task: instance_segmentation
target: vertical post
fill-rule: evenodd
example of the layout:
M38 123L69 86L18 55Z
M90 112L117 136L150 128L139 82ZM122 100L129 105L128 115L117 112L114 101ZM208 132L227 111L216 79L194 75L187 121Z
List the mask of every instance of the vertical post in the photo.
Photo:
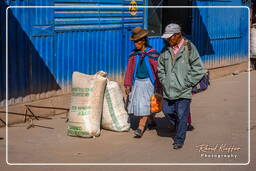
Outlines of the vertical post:
M121 67L123 68L121 72L122 72L122 76L124 79L125 69L123 69L127 66L124 65L126 61L125 62L126 57L125 59L126 54L125 52L127 48L126 45L125 41L125 37L126 31L125 33L124 18L124 13L125 9L123 7L122 10L122 44L125 46L121 46L122 57L122 61L121 61L123 66ZM123 6L125 6L125 2L123 0L122 5Z
M148 8L144 8L144 29L148 29ZM144 0L144 6L148 6L148 0Z

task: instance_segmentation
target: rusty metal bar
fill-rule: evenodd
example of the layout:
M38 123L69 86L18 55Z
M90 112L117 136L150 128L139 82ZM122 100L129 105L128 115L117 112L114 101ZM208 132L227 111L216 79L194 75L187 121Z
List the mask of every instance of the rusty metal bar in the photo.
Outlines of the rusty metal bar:
M8 112L8 114L18 115L21 116L25 116L25 114L12 112ZM47 119L53 119L48 117L37 116L38 118ZM6 114L5 113L7 112L5 111L0 111L0 113ZM28 115L26 116L33 117L33 115L26 114Z
M36 124L32 124L28 126L27 129L34 128L35 126L38 127L50 129L55 129L51 127L37 125Z
M65 110L69 111L69 109L67 108L53 107L42 106L28 105L24 105L30 107L41 108L52 109L61 110Z
M30 113L38 120L40 119L31 111L31 110L26 104L25 106Z
M0 118L0 121L3 123L5 124L3 125L7 125L5 121Z
M27 107L25 111L24 124L26 122L27 116Z

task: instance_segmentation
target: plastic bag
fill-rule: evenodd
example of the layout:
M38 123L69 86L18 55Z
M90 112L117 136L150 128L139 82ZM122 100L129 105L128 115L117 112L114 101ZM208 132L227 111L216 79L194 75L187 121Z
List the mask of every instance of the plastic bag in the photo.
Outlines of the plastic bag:
M153 113L157 113L161 111L162 109L162 96L158 94L153 95L155 96L151 96L150 101L150 111Z

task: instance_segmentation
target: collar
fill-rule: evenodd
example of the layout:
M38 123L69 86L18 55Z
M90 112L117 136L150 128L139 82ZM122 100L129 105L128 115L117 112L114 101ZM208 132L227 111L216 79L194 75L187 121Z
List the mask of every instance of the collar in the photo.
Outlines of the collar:
M147 54L148 52L151 48L147 47L144 51L139 51L138 49L134 49L134 51L136 55Z
M183 37L180 42L178 42L180 43L175 46L171 46L172 49L178 49L176 48L180 49L182 46L185 40L184 39Z

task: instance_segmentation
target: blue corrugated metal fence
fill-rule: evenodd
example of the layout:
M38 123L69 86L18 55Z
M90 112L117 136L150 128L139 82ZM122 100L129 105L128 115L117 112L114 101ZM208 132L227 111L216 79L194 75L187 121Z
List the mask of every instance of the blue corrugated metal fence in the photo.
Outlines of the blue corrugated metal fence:
M99 70L103 70L109 73L115 80L121 80L122 74L124 73L128 54L131 50L132 46L130 40L126 39L132 28L139 25L143 27L144 15L144 8L138 9L137 14L132 16L129 12L127 8L114 8L117 6L127 5L131 2L128 0L100 0L96 1L88 0L41 0L35 1L25 0L23 1L10 1L9 5L22 6L59 6L55 8L11 8L9 11L10 15L9 20L9 32L15 34L9 34L9 40L12 44L9 44L9 75L8 79L9 85L9 102L11 104L35 100L60 93L65 93L70 92L72 72L77 71L89 74L93 74ZM143 0L138 0L137 5L143 5ZM111 8L100 7L103 5L111 5ZM98 7L89 7L97 5ZM14 68L13 62L16 64Z
M127 7L131 0L42 0L33 1L29 0L18 1L12 0L5 1L1 0L1 37L2 45L0 48L1 57L0 78L0 101L2 105L5 97L5 86L4 82L5 78L4 37L3 31L5 27L3 23L5 6L9 5L26 6L59 6L55 8L13 8L9 10L9 54L8 58L9 62L8 78L9 86L9 99L11 104L35 100L42 98L65 93L70 91L72 71L78 71L89 74L93 74L99 70L103 70L111 74L118 81L122 80L128 60L129 54L134 47L132 41L129 40L132 28L139 26L143 27L146 19L144 14L146 10L140 7L135 15L131 15ZM248 50L248 11L244 8L195 8L193 9L192 30L191 35L188 35L197 47L202 58L208 68L217 67L234 64L247 60ZM241 5L241 1L196 1L194 5ZM149 43L160 52L164 46L163 40L159 37L149 37ZM144 0L136 0L138 5L143 5ZM102 7L102 5L111 5L111 8ZM114 8L117 6L123 6L127 6L126 8ZM97 5L97 7L91 7Z

